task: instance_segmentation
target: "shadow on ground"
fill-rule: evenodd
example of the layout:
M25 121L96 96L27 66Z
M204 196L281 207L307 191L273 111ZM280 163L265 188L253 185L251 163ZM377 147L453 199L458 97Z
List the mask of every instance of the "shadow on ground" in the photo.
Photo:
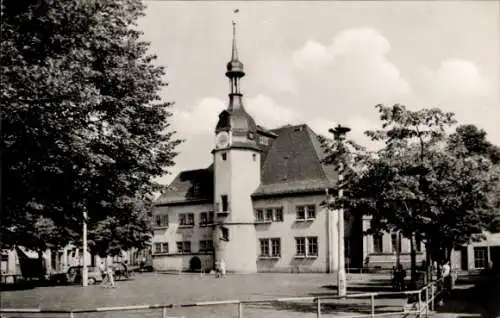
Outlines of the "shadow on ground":
M500 317L500 277L486 276L479 276L471 279L466 283L470 284L473 283L475 284L468 287L461 287L457 286L445 300L444 304L440 306L437 310L438 313L451 313L464 314L464 317L472 317L495 318Z

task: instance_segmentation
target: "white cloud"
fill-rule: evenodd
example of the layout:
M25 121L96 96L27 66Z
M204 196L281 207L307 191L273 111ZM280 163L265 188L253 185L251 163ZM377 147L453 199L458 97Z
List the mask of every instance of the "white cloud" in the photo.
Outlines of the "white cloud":
M292 54L292 61L294 66L302 70L310 68L316 69L329 63L330 63L333 57L328 51L328 48L321 44L317 42L313 41L308 41L303 48L297 51Z
M257 96L247 99L245 105L247 110L257 122L257 124L263 125L264 127L272 129L283 125L296 123L300 117L292 108L283 106L278 104L271 98L262 94L257 95Z
M223 109L227 108L227 103L219 99L210 97L207 97L200 100L196 106L190 111L182 111L180 110L174 111L173 121L176 129L182 136L186 135L196 134L211 135L214 131L218 120L218 116Z
M391 101L411 91L407 82L403 79L399 70L394 64L387 59L387 54L391 48L388 40L377 31L369 28L361 28L357 29L348 29L341 32L334 38L331 44L325 45L317 42L309 41L300 49L292 54L293 67L302 72L306 77L305 86L311 77L307 78L308 73L314 73L314 80L315 86L319 81L340 96L345 95L345 99L350 100L361 96L365 99L380 102Z
M488 82L482 76L477 66L474 62L462 59L448 59L441 62L438 70L431 70L427 69L422 72L423 82L427 83L429 92L438 101L470 99L486 96L489 92L490 88Z

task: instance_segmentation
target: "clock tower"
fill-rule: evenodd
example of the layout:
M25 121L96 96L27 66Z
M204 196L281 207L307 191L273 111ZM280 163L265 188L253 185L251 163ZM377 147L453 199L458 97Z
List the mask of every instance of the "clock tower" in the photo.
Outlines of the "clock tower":
M227 66L225 75L229 78L230 90L228 108L220 113L219 118L215 131L215 147L213 151L214 169L214 204L216 216L216 224L213 232L216 264L223 260L228 271L249 273L257 271L257 241L254 223L254 215L251 196L260 183L260 171L261 167L260 150L256 142L257 127L254 120L245 110L240 89L240 79L245 75L243 64L239 59L236 45L235 22L233 21L232 57Z

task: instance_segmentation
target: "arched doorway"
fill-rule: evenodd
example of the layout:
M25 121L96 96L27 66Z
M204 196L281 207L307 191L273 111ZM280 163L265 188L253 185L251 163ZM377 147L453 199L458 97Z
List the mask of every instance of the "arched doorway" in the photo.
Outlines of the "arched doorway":
M195 256L196 257L192 257L190 261L190 271L200 271L202 267L202 264L200 258Z

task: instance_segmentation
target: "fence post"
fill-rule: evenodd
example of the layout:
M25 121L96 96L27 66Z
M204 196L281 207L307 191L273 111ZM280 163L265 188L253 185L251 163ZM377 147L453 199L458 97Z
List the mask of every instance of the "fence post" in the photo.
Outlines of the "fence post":
M244 303L240 302L238 304L238 317L241 318L243 317L243 304Z
M431 310L434 311L435 309L434 301L435 295L435 286L433 283L431 286Z
M162 307L162 318L167 318L167 309L166 307Z
M320 298L317 298L317 318L320 318L321 316L321 302Z
M418 295L418 317L420 318L422 313L422 292L423 291L419 290Z
M374 301L375 295L373 294L371 294L371 317L374 318L375 316L375 306Z
M429 307L429 287L431 286L426 286L425 291L426 295L425 296L426 303L425 308L425 312L426 318L428 317Z

